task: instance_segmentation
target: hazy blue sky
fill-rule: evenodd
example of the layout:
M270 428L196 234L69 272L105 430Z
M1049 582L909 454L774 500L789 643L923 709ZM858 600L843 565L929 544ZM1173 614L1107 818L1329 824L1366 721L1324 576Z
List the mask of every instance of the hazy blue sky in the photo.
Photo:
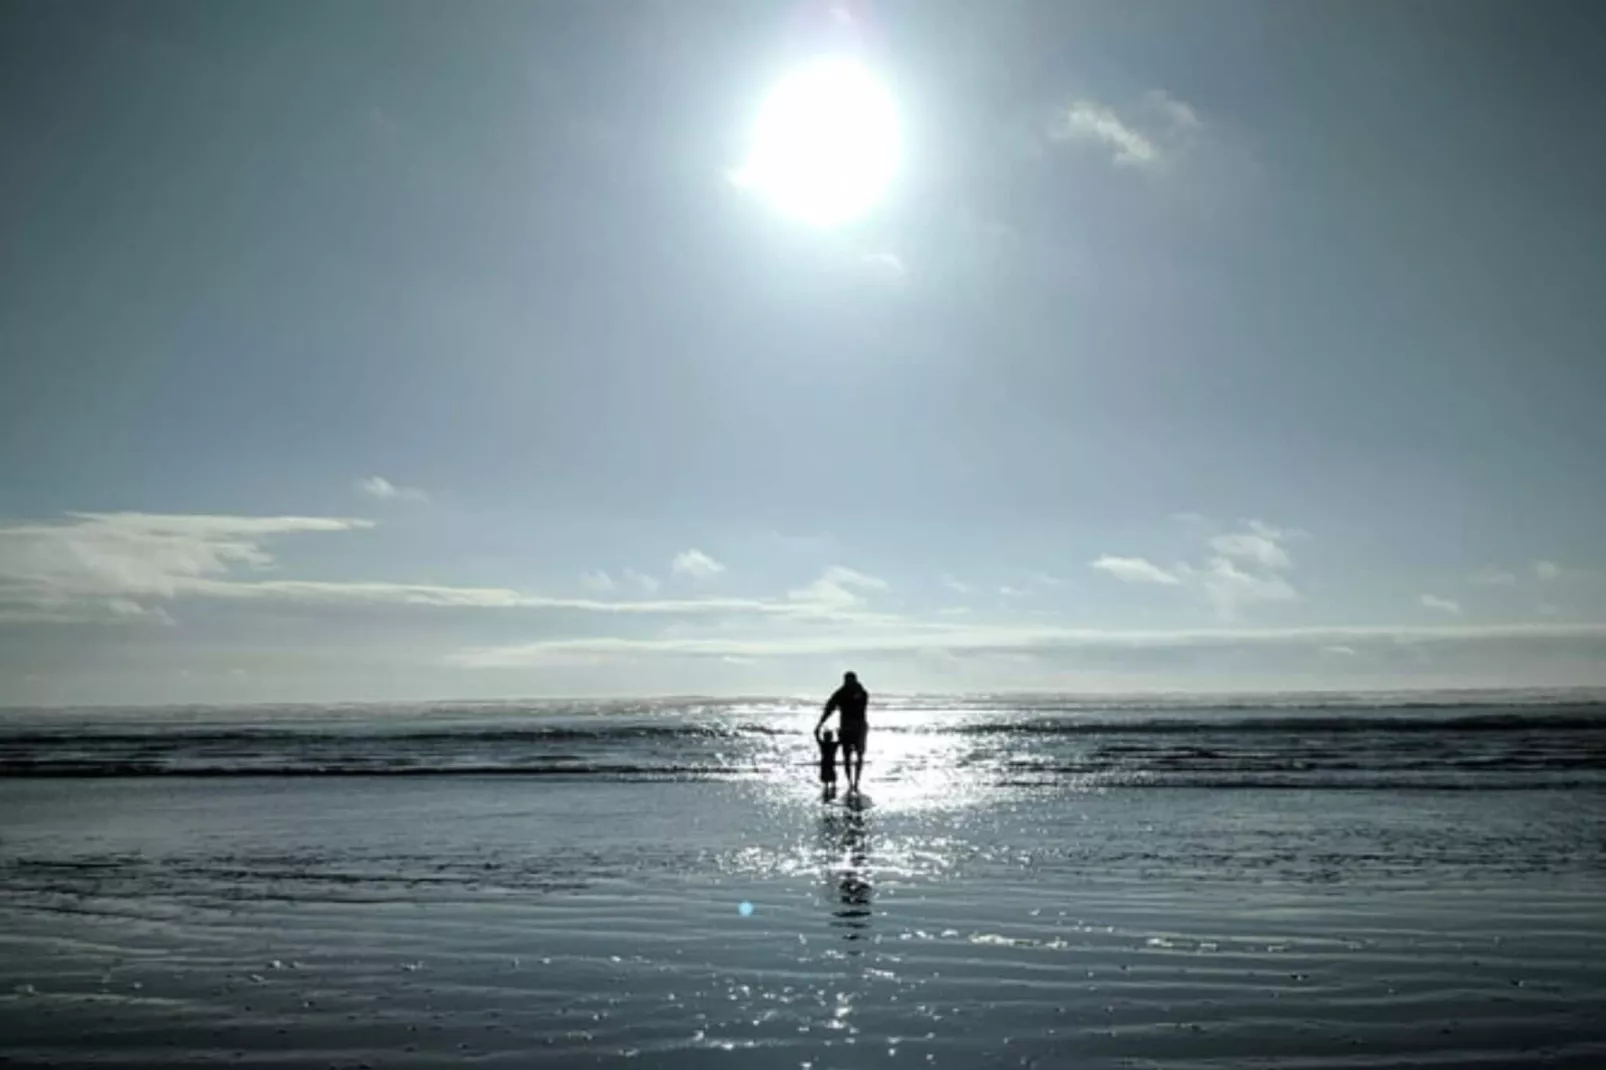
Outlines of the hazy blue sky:
M859 0L859 24L903 118L902 168L877 212L835 231L792 223L729 181L765 87L800 56L827 46L823 4L803 2L128 3L0 4L0 702L206 701L825 689L849 666L874 689L1451 686L1606 683L1606 123L1606 21L1591 4L1138 2Z

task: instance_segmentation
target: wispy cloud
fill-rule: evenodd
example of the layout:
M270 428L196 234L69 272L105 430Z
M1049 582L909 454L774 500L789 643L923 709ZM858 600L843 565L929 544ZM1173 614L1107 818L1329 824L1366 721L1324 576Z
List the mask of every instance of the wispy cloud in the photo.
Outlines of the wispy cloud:
M1244 530L1215 534L1205 539L1209 554L1200 565L1180 563L1167 570L1141 557L1104 555L1092 562L1091 567L1128 582L1192 588L1202 592L1221 617L1235 620L1247 607L1256 603L1292 601L1299 598L1299 593L1283 574L1293 566L1285 544L1289 539L1303 536L1303 532L1277 528L1257 520L1244 521ZM1190 518L1189 527L1198 527Z
M1097 145L1110 153L1115 166L1149 169L1160 166L1203 127L1200 117L1190 105L1157 89L1150 91L1124 114L1105 104L1089 99L1075 99L1057 113L1048 130L1049 140Z
M379 581L335 581L280 578L270 544L279 537L319 533L348 533L374 527L370 520L346 518L81 513L56 522L0 526L0 621L37 623L171 621L169 606L191 598L241 603L274 602L319 606L424 606L448 608L569 610L605 614L691 615L734 614L802 616L810 609L788 600L722 598L610 600L554 597L510 588ZM650 595L659 586L652 578L626 569L622 581ZM605 573L591 573L587 586L601 594L623 586ZM707 571L708 563L695 558L693 567Z
M1298 593L1286 579L1272 571L1253 571L1226 556L1212 559L1206 568L1197 574L1197 579L1220 616L1226 619L1237 619L1247 607L1255 603L1292 601L1298 598Z
M1292 562L1282 544L1287 534L1259 521L1248 521L1249 531L1217 535L1209 539L1209 546L1222 557L1250 563L1266 570L1286 570Z
M454 664L478 668L539 665L555 658L580 654L628 660L647 656L777 658L819 655L1066 652L1104 650L1147 650L1152 651L1214 649L1307 650L1313 653L1363 652L1363 647L1387 650L1413 645L1552 641L1606 642L1606 624L1531 623L1496 626L1441 625L1429 627L1364 626L1278 629L1110 630L1021 626L973 626L960 621L894 621L872 621L860 627L837 627L774 635L675 636L638 639L604 637L559 639L461 650L448 659Z
M599 569L583 573L580 578L581 585L587 590L601 594L608 594L632 591L647 594L655 594L661 587L660 581L653 577L627 567L616 576L608 571Z
M967 595L974 593L975 589L973 585L960 580L949 574L943 574L939 580L942 586L956 593Z
M1421 595L1419 602L1425 608L1443 613L1457 615L1462 612L1462 607L1457 601L1445 598L1430 593Z
M1515 587L1524 585L1527 577L1531 576L1534 583L1553 583L1570 574L1576 576L1576 572L1567 569L1553 560L1534 560L1521 572L1506 568L1487 567L1474 574L1471 579L1473 583L1486 586Z
M830 550L836 546L836 539L828 533L812 534L789 534L773 531L770 536L780 547L790 553L805 554L820 554Z
M671 564L672 574L696 580L708 580L726 571L725 566L705 553L694 548L683 551L675 556Z
M1491 567L1481 570L1472 577L1472 583L1487 586L1512 587L1518 585L1518 577L1511 571Z
M1200 130L1203 124L1195 109L1190 105L1172 96L1162 89L1152 89L1145 94L1144 99L1148 106L1162 116L1172 128L1180 130Z
M198 581L186 594L239 601L280 601L314 605L390 605L450 608L571 610L598 614L673 615L755 614L796 615L796 607L760 599L714 598L612 600L554 597L502 587L469 587L391 582L355 582L288 580L261 581Z
M1126 582L1149 583L1168 585L1177 585L1182 582L1177 575L1140 557L1127 557L1104 555L1091 562L1091 567Z
M1117 557L1112 554L1105 554L1092 563L1092 567L1128 583L1164 583L1171 586L1181 582L1174 572L1168 572L1145 557Z
M1050 135L1058 140L1081 140L1098 142L1112 150L1114 162L1118 165L1148 165L1159 161L1160 148L1151 140L1126 123L1111 109L1090 101L1076 101L1065 108Z
M585 589L600 593L614 592L619 587L617 583L609 573L603 570L597 570L583 573L580 578L581 584Z
M149 603L203 591L212 581L237 570L262 571L275 564L264 543L277 536L321 532L345 532L372 526L367 520L340 518L78 513L58 522L0 526L0 605L10 619L69 620L132 620L154 612Z
M381 476L375 475L359 480L356 485L359 492L377 500L391 500L421 502L429 500L427 493L417 487L400 486Z
M651 594L657 592L661 586L661 582L655 577L628 568L623 571L623 580L628 584L645 593Z
M865 254L861 259L863 266L872 278L887 284L903 283L908 274L907 266L902 258L893 252L881 251Z
M814 582L788 593L788 598L795 603L837 611L857 608L866 604L866 592L888 591L889 585L883 580L844 566L831 566Z

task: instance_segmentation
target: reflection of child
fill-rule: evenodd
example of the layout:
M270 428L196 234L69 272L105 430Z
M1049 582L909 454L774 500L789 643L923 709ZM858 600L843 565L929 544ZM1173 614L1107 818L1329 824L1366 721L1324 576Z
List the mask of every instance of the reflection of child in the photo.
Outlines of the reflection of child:
M823 785L825 797L830 799L836 792L836 756L839 744L831 731L827 730L819 736L820 756L820 778Z

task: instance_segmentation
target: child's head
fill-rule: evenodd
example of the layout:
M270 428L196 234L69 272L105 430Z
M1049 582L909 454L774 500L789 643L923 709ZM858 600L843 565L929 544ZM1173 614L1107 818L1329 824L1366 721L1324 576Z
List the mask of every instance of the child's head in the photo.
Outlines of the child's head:
M825 730L822 735L822 742L826 743L830 743L834 741L834 733L830 730Z

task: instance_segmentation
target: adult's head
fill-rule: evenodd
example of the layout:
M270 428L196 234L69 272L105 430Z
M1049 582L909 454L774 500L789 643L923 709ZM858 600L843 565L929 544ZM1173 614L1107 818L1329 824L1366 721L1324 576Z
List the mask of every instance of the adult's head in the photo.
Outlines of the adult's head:
M858 679L855 672L851 671L847 671L844 675L844 685L849 687L858 686Z

